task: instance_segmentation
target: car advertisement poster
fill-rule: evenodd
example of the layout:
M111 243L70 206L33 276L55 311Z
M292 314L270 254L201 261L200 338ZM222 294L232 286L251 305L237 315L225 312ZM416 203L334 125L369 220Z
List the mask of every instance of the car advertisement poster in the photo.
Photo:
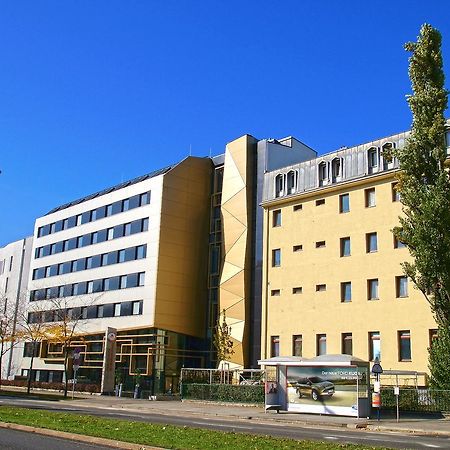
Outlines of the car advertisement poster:
M288 366L287 371L287 395L288 411L337 415L358 416L358 397L367 397L367 383L365 371L355 367L299 366Z

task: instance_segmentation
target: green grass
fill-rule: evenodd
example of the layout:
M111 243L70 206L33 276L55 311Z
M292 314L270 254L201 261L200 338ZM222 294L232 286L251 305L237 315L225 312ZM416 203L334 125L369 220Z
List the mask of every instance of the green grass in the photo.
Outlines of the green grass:
M295 440L228 432L213 431L169 425L160 425L121 420L101 418L93 416L25 409L16 407L0 406L0 421L75 433L146 445L150 445L174 449L190 449L219 450L224 449L247 450L292 449L309 450L313 449L324 450L346 449L351 450L362 450L375 448L358 445L300 441Z

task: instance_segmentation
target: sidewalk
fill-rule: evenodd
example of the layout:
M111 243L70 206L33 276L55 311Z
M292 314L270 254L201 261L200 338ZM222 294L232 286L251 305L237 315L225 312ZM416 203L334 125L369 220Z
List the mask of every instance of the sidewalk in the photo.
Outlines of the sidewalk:
M265 412L263 406L255 406L235 405L196 401L155 401L99 396L85 396L77 395L76 399L66 403L81 408L88 405L95 408L166 415L215 417L237 419L245 421L250 420L261 422L281 422L294 425L305 425L323 428L343 427L352 428L361 428L374 431L395 431L405 433L450 436L450 420L435 415L401 414L399 423L391 412L382 411L380 421L373 419L359 419L348 417L292 413L284 412L277 413L273 411Z

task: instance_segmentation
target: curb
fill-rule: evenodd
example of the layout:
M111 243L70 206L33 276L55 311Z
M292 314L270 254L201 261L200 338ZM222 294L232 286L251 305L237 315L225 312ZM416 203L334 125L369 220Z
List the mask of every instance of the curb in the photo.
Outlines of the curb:
M391 432L409 434L413 435L432 436L450 437L450 432L438 430L433 430L433 431L422 429L416 428L418 429L411 429L400 427L390 426L376 425L368 424L366 429L370 431L387 432Z
M118 449L129 450L165 450L160 447L149 446L125 442L90 436L42 428L35 427L24 425L5 422L0 422L0 428L2 428L31 433L52 437L56 437L73 441L99 445Z

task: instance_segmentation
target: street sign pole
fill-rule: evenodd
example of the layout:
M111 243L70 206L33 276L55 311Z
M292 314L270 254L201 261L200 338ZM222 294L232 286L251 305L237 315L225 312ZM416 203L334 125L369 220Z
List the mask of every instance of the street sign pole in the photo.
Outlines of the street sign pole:
M377 420L380 421L381 403L381 395L380 376L383 372L383 370L379 362L379 358L376 358L372 367L371 373L372 372L376 377L376 381L375 385L376 389L373 389L378 391L378 393L373 392L373 395L377 396L376 402L372 401L373 406L375 402L376 403L377 413Z

